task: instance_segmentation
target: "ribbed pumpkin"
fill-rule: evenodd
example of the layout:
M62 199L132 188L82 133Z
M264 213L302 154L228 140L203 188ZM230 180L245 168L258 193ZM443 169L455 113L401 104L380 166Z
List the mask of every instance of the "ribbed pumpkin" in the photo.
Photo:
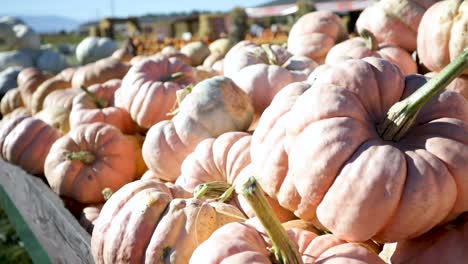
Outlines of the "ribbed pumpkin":
M376 37L379 43L385 43L395 45L407 50L412 51L416 50L418 28L422 17L425 11L439 0L381 0L371 6L366 8L360 15L356 23L356 27L359 32L366 29L373 33Z
M88 88L82 87L85 91L78 95L74 98L70 115L70 126L72 130L82 124L88 124L100 122L112 125L116 127L126 134L134 133L136 129L136 125L131 118L128 112L124 109L115 107L114 100L114 92L121 87L121 80L115 79L101 84L97 84L93 85Z
M41 110L41 111L35 114L34 117L39 119L43 121L52 127L56 128L57 129L63 134L65 134L69 132L70 128L70 124L69 120L70 114L70 110L63 107L57 106L51 106Z
M133 119L141 128L148 129L159 121L166 120L171 118L169 114L173 108L176 102L176 92L184 88L190 84L196 84L193 68L191 66L176 58L163 58L154 60L145 60L133 66L125 77L122 82L121 88L115 99L115 105L127 110Z
M24 106L20 92L17 88L16 88L9 90L2 98L0 104L0 111L3 116L4 116L11 112L17 108L22 107Z
M43 104L46 97L52 92L57 90L61 90L72 87L71 86L71 82L69 81L64 80L61 76L58 75L45 81L41 84L38 87L34 92L32 96L31 103L31 110L33 114L38 112L42 110L43 108Z
M20 116L27 117L31 117L31 114L29 110L24 107L20 107L18 108L17 108L11 112L1 118L3 119L0 120L0 124L2 124L4 120L5 121L9 119L15 118Z
M80 88L82 86L88 87L94 84L103 83L109 80L114 79L121 79L125 76L129 69L129 65L121 62L119 60L112 57L108 57L86 65L78 68L73 75L72 80L72 87L76 88Z
M303 16L292 26L288 39L288 49L292 54L306 56L319 63L323 63L328 52L334 45L348 38L348 34L340 18L332 12L328 11L316 11Z
M98 205L93 205L85 207L82 212L80 216L79 221L80 225L91 235L94 228L94 224L96 223L97 219L98 218L103 206L103 204L96 204Z
M251 134L243 132L228 132L215 139L213 138L206 139L199 143L193 152L189 154L182 164L181 169L181 175L175 183L189 192L194 192L200 184L208 184L207 188L211 188L209 184L215 182L221 182L228 186L233 186L238 179L249 175L253 172L250 168L250 150ZM274 207L274 212L282 222L296 218L292 213L280 207L275 200L269 198L270 205ZM250 217L255 217L254 213L248 204L244 201L242 197L233 194L232 204L241 209L244 213Z
M19 115L4 121L0 127L0 147L1 155L4 160L21 167L26 171L32 174L39 175L43 173L45 159L53 143L61 136L60 132L38 119L32 117L28 117L24 115Z
M353 38L340 43L331 48L328 54L327 54L325 62L328 64L337 64L344 60L352 58L355 59L361 59L367 57L374 57L383 58L391 62L399 67L405 75L417 73L417 66L415 62L407 51L397 46L384 44L378 44L374 35L370 32L366 30L363 30L360 37Z
M461 0L445 0L437 3L430 7L424 15L421 20L417 37L417 49L418 55L422 63L429 69L433 71L439 71L452 61L468 47L467 26L468 28L468 2ZM468 75L468 70L465 70L463 74Z
M57 107L62 107L66 109L71 110L74 97L81 93L81 89L70 88L68 89L62 89L54 91L47 95L43 103L43 108L47 108L52 106Z
M385 60L370 57L362 60L348 60L335 66L325 65L317 68L309 78L313 84L295 103L288 115L285 146L289 159L289 171L278 193L270 193L265 189L269 195L278 198L281 205L293 211L301 218L310 219L316 218L337 236L350 241L363 241L373 237L379 241L394 241L419 236L438 224L451 219L468 209L468 186L465 175L468 168L468 103L458 93L446 92L439 93L424 106L414 120L414 126L399 129L387 128L386 114L390 106L412 93L427 81L424 77L417 75L404 76L397 67ZM259 180L263 186L273 181L267 175L260 175ZM458 62L457 66L466 65L466 54Z
M162 121L153 126L148 132L143 147L143 157L148 167L156 173L160 179L171 181L175 181L180 174L180 166L187 155L191 153L202 139L216 137L229 131L246 131L252 121L253 113L253 109L249 97L228 78L221 76L217 76L198 83L193 89L191 93L187 95L180 105L177 113L172 120Z
M17 78L18 89L19 89L24 104L26 108L31 109L32 105L32 98L33 94L39 86L39 85L52 76L39 70L35 68L26 68L20 72Z
M99 123L82 125L72 130L54 143L46 159L45 166L45 175L49 184L54 192L62 196L71 198L82 203L97 203L105 201L100 191L107 187L113 190L117 190L121 187L135 178L136 162L136 152L132 143L116 128L110 125Z
M140 180L128 184L115 193L105 204L94 227L91 243L91 249L96 263L166 263L183 264L187 263L194 249L205 240L218 228L223 225L243 218L242 214L235 207L225 204L194 199L185 199L191 196L177 187L152 180Z
M193 42L189 43L181 48L180 52L190 58L192 67L193 66L197 66L202 64L206 57L210 56L210 50L208 46L204 43L200 41L196 41L198 42Z

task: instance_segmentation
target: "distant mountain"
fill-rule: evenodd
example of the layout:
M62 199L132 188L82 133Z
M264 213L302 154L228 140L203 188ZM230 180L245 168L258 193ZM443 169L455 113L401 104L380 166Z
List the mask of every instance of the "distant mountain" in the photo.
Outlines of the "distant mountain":
M61 16L45 15L44 16L18 15L17 17L24 21L28 25L33 28L36 32L43 33L54 33L58 32L62 30L69 31L73 31L77 30L82 21L80 21Z

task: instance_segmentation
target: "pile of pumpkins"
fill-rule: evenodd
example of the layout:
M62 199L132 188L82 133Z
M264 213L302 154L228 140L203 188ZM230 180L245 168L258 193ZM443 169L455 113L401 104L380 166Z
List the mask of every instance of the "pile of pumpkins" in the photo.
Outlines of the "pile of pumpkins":
M405 0L382 0L363 11L356 24L360 37L350 38L338 16L328 11L311 12L299 19L290 31L287 47L249 42L231 43L225 38L208 45L201 42L190 43L179 50L169 46L152 56L135 56L122 48L106 58L52 75L35 68L23 69L18 76L18 88L10 90L1 101L0 154L2 158L47 181L54 192L65 200L82 225L92 234L91 249L96 263L463 263L468 259L468 51L467 42L468 2L459 0L429 1Z

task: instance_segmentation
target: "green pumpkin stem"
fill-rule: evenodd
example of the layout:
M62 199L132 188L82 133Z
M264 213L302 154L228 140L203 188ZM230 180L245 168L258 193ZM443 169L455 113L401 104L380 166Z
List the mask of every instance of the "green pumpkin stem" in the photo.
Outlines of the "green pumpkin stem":
M95 155L88 151L77 151L75 152L69 152L65 154L67 159L70 160L78 160L88 165L94 163L95 159Z
M203 183L197 186L193 192L194 198L200 199L201 198L211 199L215 199L220 202L225 202L229 200L232 196L233 190L234 192L234 187L231 186L227 183L223 181L211 181L213 182L209 182Z
M371 32L366 29L363 29L359 34L361 37L365 39L366 43L366 45L369 49L374 51L378 49L378 42L375 36Z
M268 58L269 64L274 65L278 65L278 60L276 56L271 48L270 44L262 44L261 46L264 50L266 53Z
M378 126L378 132L383 139L397 141L403 137L412 125L416 117L420 110L431 98L442 90L456 78L462 74L468 67L468 49L465 49L464 52L448 65L439 73L407 98L393 105L389 110L386 119Z
M89 91L89 90L87 87L83 86L79 87L86 93L86 95L90 97L92 101L96 104L97 107L101 109L107 107L108 103L105 99L99 97L93 92Z
M104 198L105 201L108 201L114 193L115 192L111 189L107 187L102 190L102 194Z
M248 177L236 186L236 192L244 196L256 214L257 217L265 229L273 245L272 249L274 257L278 263L287 264L297 264L302 263L301 256L296 247L288 236L286 231L281 224L279 220L274 213L273 210L267 201L260 186L257 182L254 176Z
M182 72L177 72L175 73L174 73L168 76L162 78L161 81L162 82L164 82L175 81L175 80L180 78L184 76L184 73Z

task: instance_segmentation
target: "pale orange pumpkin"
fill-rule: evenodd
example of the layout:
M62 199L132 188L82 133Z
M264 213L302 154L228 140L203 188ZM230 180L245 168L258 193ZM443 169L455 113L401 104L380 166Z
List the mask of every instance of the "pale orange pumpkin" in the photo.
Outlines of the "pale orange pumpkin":
M81 93L81 89L70 88L68 89L60 89L52 92L45 97L43 104L43 108L54 107L61 107L71 111L73 101L74 97Z
M65 80L58 76L49 79L40 84L36 90L33 94L31 100L31 110L33 114L37 113L43 109L43 104L46 97L53 91L66 89L71 87L71 82Z
M77 69L73 75L72 82L72 87L79 89L82 86L88 87L94 84L103 83L109 80L114 79L121 79L125 76L129 69L129 65L121 62L117 59L112 57L108 57L86 65L82 66Z
M115 99L115 106L120 107L129 112L133 120L142 128L148 129L159 121L166 120L171 118L169 114L173 108L176 102L176 92L184 88L190 84L195 84L196 80L193 69L191 66L176 58L171 58L167 59L163 58L154 60L150 59L132 66L122 82L121 88Z
M337 15L329 11L315 11L307 14L301 17L292 27L288 38L288 49L292 54L306 56L319 63L323 63L328 52L334 45L348 38L348 33L341 20Z
M217 76L198 83L193 89L191 93L187 95L180 105L177 114L170 120L160 122L153 126L148 132L143 147L143 158L150 169L156 173L158 178L168 181L175 181L180 174L180 168L182 163L186 156L192 152L198 144L204 139L218 136L229 131L246 131L252 120L253 114L253 110L251 102L248 96L228 78L221 76Z
M2 98L0 104L0 111L3 116L4 116L16 109L24 106L20 92L17 88L16 88L9 90Z
M51 75L47 74L36 68L26 68L20 72L17 78L18 90L19 90L24 104L26 108L31 109L33 103L31 102L33 94L42 82L52 77Z
M44 167L46 178L53 191L59 195L71 198L82 203L97 203L105 201L101 191L107 187L113 190L117 190L127 183L135 179L136 161L136 153L134 145L115 127L102 123L94 123L79 126L55 142L47 156Z

